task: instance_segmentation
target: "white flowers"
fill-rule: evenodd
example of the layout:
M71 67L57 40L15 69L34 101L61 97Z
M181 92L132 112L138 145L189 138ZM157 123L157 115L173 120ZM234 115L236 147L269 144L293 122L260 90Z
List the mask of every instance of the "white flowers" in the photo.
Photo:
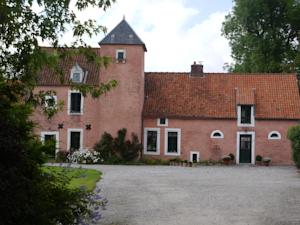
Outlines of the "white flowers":
M73 163L88 164L94 164L98 163L103 162L103 160L100 155L100 153L92 150L88 150L84 149L86 150L81 150L73 152L72 154L68 156L69 162Z

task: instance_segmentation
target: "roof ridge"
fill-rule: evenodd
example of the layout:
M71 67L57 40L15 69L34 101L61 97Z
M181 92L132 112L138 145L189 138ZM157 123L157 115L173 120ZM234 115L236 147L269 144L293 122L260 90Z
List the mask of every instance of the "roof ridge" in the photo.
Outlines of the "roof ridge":
M259 73L235 73L217 72L205 72L202 74L207 75L224 75L228 76L237 75L242 75L249 76L253 75L268 76L272 75L273 76L282 75L286 76L287 75L294 75L298 74L296 72L292 73ZM145 72L145 74L171 74L169 75L176 74L190 74L190 72Z

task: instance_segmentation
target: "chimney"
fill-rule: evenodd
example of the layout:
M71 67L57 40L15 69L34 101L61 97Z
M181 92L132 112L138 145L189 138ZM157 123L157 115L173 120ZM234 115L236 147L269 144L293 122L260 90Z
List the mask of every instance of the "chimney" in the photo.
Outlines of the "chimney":
M191 76L196 76L203 77L204 73L203 72L203 67L202 63L197 63L195 61L193 65L191 65Z

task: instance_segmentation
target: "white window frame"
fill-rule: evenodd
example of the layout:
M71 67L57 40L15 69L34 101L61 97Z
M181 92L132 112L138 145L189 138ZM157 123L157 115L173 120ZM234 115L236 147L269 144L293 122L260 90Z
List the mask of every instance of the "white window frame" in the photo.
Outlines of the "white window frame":
M168 126L168 119L166 118L158 118L157 121L157 126ZM161 124L160 121L160 119L165 119L165 124Z
M224 137L224 135L222 131L218 130L215 130L211 133L210 138L217 139L223 139ZM221 136L213 136L217 133L220 133Z
M197 162L200 162L200 152L195 151L191 151L190 154L190 162L193 162L193 154L197 154Z
M252 136L251 140L252 138L251 149L251 164L255 165L255 132L251 131L251 132L244 131L241 131L237 132L237 141L236 158L236 163L239 164L240 147L240 135L245 135L243 134L250 135Z
M164 154L168 156L180 156L181 154L181 129L179 128L165 128L165 137L164 141L165 143L165 147ZM168 152L168 132L175 132L179 133L177 135L177 144L178 150L177 148L177 153L172 153Z
M271 131L270 133L269 131L268 138L270 140L280 140L281 138L281 134L277 131ZM279 136L277 137L272 137L271 138L272 134L276 134Z
M71 143L70 144L71 138L71 132L80 132L80 147L79 151L82 151L83 149L83 129L79 128L68 128L67 133L67 151L70 151L70 147Z
M57 96L55 95L46 95L45 98L45 107L48 108L56 108L57 106ZM54 106L49 106L47 100L51 99L52 98L53 98L55 103L54 102Z
M144 128L144 152L143 150L144 155L160 155L160 128ZM149 131L155 131L157 132L157 136L156 145L157 145L156 152L151 152L147 151L147 132Z
M84 99L84 98L81 92L77 90L69 90L68 93L68 115L83 115ZM71 93L80 93L81 95L81 105L80 112L78 113L71 112Z
M56 154L59 150L59 132L57 131L42 131L40 137L41 142L44 143L45 139L45 135L55 135L56 143Z
M238 119L237 123L238 127L254 127L255 125L254 107L255 106L251 105L251 122L252 123L248 124L241 123L241 105L238 105L237 108Z
M80 66L76 63L75 66L72 67L70 76L70 80L74 83L82 83L83 79L84 72ZM75 81L73 81L73 74L75 73L79 73L80 75L80 80L79 82Z
M125 63L126 61L126 50L124 49L117 49L116 52L115 58L117 63ZM120 60L118 58L118 53L119 53L122 52L124 57L122 58L124 59Z

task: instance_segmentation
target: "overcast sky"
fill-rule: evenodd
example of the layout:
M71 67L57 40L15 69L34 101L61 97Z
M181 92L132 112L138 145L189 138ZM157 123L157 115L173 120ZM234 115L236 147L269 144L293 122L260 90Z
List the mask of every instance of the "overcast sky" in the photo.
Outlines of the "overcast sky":
M106 26L109 32L121 21L124 14L127 21L146 45L148 51L145 60L145 71L157 71L182 72L190 70L190 65L195 61L202 61L203 63L205 72L223 72L223 65L227 62L231 62L230 51L227 40L221 36L221 26L225 16L233 6L232 0L131 0L127 1L123 0L119 0L110 8L105 12L99 11L99 9L90 9L78 14L81 19L94 18L102 25ZM100 35L91 40L87 40L92 46L97 47L99 42L104 36ZM63 38L67 41L72 37L70 33Z

